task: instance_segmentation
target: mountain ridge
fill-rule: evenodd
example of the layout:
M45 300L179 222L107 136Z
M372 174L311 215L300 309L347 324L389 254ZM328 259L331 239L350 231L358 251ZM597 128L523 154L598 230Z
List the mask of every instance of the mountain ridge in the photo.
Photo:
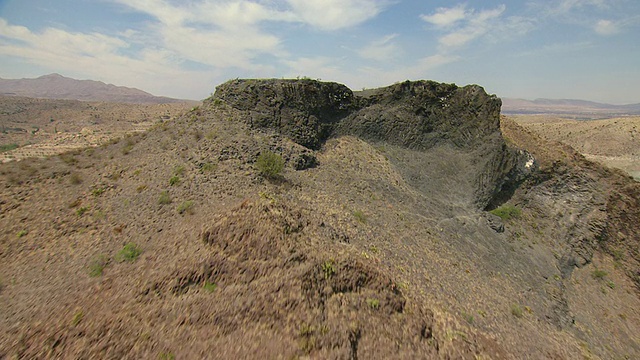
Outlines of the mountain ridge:
M63 76L57 73L53 73L35 78L9 79L4 79L0 78L0 95L11 96L18 96L38 98L114 102L133 103L166 103L185 102L186 100L157 96L136 88L108 84L101 81L91 80L79 80Z

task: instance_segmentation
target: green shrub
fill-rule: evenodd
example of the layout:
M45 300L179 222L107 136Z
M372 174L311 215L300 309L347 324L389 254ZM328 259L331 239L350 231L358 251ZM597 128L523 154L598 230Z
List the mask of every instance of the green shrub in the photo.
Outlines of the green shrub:
M179 214L184 214L185 212L189 214L193 214L193 208L194 202L190 200L182 202L178 207L177 210Z
M511 311L512 315L518 318L522 318L523 314L523 311L519 304L512 304L511 309Z
M142 251L136 244L132 243L127 243L116 255L115 260L119 262L123 262L125 261L132 262L136 260L142 252Z
M28 231L24 229L19 231L18 230L17 237L20 238L28 234Z
M353 216L355 217L357 221L364 224L367 222L367 218L365 214L360 210L357 210L353 212Z
M0 146L0 152L4 152L13 150L19 147L18 144L12 143L13 144L1 145Z
M99 254L93 258L89 264L89 276L94 277L101 276L105 267L106 267L109 261L109 259L106 255L102 254Z
M261 175L267 178L275 178L279 177L284 168L284 159L279 155L270 151L266 151L259 155L256 162L256 166Z
M604 278L604 277L609 274L606 271L598 269L597 269L592 272L592 275L594 279L600 279Z
M180 176L184 174L185 169L186 168L182 165L175 167L173 174L177 176Z
M158 203L162 205L170 204L172 201L168 191L162 191L159 198Z
M81 216L88 211L88 207L83 206L81 207L76 210L76 214L79 216Z
M169 181L170 186L178 185L180 182L180 177L177 175L175 175L171 177Z
M208 281L205 281L204 285L203 286L204 289L209 292L213 292L216 290L217 286L216 284Z
M370 308L374 309L378 309L379 307L379 300L374 298L369 298L365 300L367 301L366 302Z
M79 311L74 314L74 315L71 322L71 325L75 327L76 326L81 322L84 316L84 315L82 311Z
M336 269L332 260L328 260L330 261L325 261L322 265L322 270L326 279L330 278L336 273Z
M490 211L491 214L498 216L502 219L504 220L508 220L514 218L518 218L521 214L521 210L513 205L509 205L505 204L495 209Z

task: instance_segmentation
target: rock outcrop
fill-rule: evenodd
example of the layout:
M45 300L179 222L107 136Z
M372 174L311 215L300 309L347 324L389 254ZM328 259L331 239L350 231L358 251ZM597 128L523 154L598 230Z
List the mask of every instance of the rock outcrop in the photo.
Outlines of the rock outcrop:
M238 110L246 112L245 120L252 128L270 128L290 138L295 142L310 149L317 150L331 136L350 135L374 142L383 142L413 150L424 151L438 147L448 148L452 152L465 153L470 160L462 167L459 176L473 185L471 201L479 209L494 206L504 198L504 193L529 173L532 164L530 156L521 151L516 151L507 147L500 133L500 114L501 100L494 95L489 95L478 85L459 86L429 81L407 81L371 91L365 96L355 96L351 90L341 84L311 80L268 80L233 80L218 86L214 95L207 102L214 104L224 103Z

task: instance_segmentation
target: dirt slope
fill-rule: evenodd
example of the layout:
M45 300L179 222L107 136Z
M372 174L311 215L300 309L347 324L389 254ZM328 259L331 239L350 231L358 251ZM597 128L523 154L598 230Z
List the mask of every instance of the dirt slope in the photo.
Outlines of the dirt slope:
M381 90L378 100L352 99L347 126L318 117L308 130L323 139L315 150L303 146L290 138L285 122L290 119L308 120L310 111L283 101L279 124L255 124L250 110L234 108L219 94L206 101L202 107L147 132L98 148L41 160L27 160L0 165L0 357L51 358L208 358L494 358L608 359L640 356L640 317L638 271L638 225L631 220L640 210L637 185L618 173L600 168L567 149L544 143L513 123L502 123L508 143L526 149L538 158L532 173L516 177L523 154L501 143L492 103L460 97L479 108L465 120L487 124L474 137L465 132L450 136L465 142L443 141L429 147L415 147L360 132L369 107L396 93L399 106L408 92L430 91L431 85L420 83ZM287 163L281 178L267 180L258 174L255 162L259 154L268 150L281 154ZM485 204L496 207L506 200L521 213L505 221L482 210ZM143 253L122 260L120 252L127 243L136 244ZM428 115L440 106L426 102L421 123L429 124ZM479 99L491 99L474 88L448 88L451 93L470 90ZM302 81L294 85L320 90L324 85ZM449 123L428 128L446 136ZM383 125L399 112L394 110L375 123ZM89 276L95 269L103 269L100 276ZM487 170L500 177L486 177ZM402 111L417 112L409 105Z
M629 117L579 121L554 117L538 116L513 116L515 120L523 126L547 140L560 142L569 145L591 160L596 161L607 166L622 169L637 179L640 179L640 136L638 130L640 126L640 117Z

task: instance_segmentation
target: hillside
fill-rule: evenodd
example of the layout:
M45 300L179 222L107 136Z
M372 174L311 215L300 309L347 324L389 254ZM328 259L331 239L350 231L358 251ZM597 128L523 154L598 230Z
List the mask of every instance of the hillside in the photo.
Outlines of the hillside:
M78 80L62 76L58 74L49 74L33 79L0 79L0 95L5 96L17 96L35 98L60 99L90 101L126 103L149 103L160 104L167 103L184 102L184 100L155 96L138 89L114 85L92 80Z
M590 160L596 161L610 167L622 169L635 178L640 180L640 136L638 128L640 127L640 117L627 117L585 121L579 121L548 116L526 116L522 115L513 117L518 123L549 141L557 141L571 146Z
M172 119L198 105L198 102L186 102L166 104L141 104L42 99L7 96L0 96L0 162L31 157L44 157L70 151L103 144L126 135L147 130L155 124Z
M187 114L115 143L46 159L30 159L0 165L0 336L0 357L35 358L302 358L583 359L640 358L640 224L640 186L621 173L592 164L570 148L549 143L508 120L500 121L500 100L476 85L461 87L427 81L399 83L358 97L343 85L306 80L234 80L218 86L215 94ZM259 156L270 151L281 155L286 164L281 176L266 177L258 170Z

